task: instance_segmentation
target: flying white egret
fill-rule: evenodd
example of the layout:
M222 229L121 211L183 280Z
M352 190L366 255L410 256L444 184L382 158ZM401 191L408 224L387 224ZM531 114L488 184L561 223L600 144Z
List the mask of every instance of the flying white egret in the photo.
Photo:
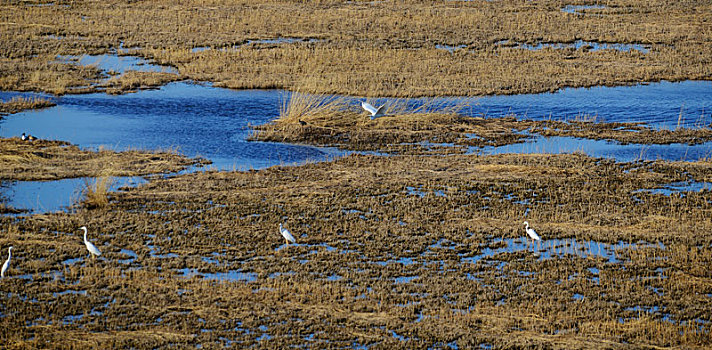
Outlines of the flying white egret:
M361 107L365 110L371 113L371 120L381 117L385 115L385 105L383 105L377 109L372 105L367 102L361 102Z
M79 228L84 231L84 242L86 246L88 251L91 253L92 257L100 256L102 254L101 253L96 246L87 240L87 227L83 226Z
M538 235L534 229L529 227L529 224L526 220L523 224L523 225L527 225L526 226L525 230L529 237L536 241L542 240L541 239L539 235Z
M285 239L287 246L290 242L295 243L296 241L294 237L290 232L290 231L285 228L284 229L282 225L280 222L279 229L281 234Z
M11 245L8 250L8 258L4 263L2 266L2 268L0 271L0 278L4 278L5 273L9 266L11 258L11 251L13 248Z

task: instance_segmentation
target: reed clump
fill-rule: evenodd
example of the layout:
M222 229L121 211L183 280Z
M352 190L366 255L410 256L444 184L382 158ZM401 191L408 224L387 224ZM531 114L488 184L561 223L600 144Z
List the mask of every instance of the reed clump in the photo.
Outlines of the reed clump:
M82 191L82 195L83 199L81 203L84 206L88 208L106 208L109 204L109 193L111 192L111 188L114 183L114 179L110 174L114 173L115 171L108 169L103 169L101 175L93 179L85 179L85 185Z
M50 107L57 105L50 100L45 98L37 97L14 97L7 101L0 101L0 116L8 114L18 113L24 110L31 109L38 109Z
M278 119L279 123L296 124L301 122L306 123L316 123L320 124L327 123L343 123L344 112L349 109L349 105L350 99L344 96L302 93L298 91L289 94L288 98L283 98Z

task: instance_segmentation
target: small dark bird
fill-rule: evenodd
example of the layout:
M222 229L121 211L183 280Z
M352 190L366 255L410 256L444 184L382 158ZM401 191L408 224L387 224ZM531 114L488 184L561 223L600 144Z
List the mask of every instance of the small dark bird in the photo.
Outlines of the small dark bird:
M37 139L37 138L31 135L26 135L23 131L21 138L24 141L33 141Z
M300 119L298 120L300 125L303 126L305 126L307 123L304 121Z

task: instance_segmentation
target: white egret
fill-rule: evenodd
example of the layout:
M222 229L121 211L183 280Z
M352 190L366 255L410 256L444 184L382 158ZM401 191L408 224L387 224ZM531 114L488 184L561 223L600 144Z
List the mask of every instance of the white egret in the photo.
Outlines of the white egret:
M290 231L285 228L284 229L282 225L280 222L279 229L281 234L285 239L287 246L291 241L291 243L295 243L296 241L294 237L290 232Z
M529 227L529 224L526 220L523 224L523 225L527 225L526 226L525 230L529 237L536 241L542 240L541 239L539 235L538 235L534 229Z
M83 226L79 228L84 231L84 242L86 246L88 251L91 253L92 257L100 256L102 254L101 253L96 246L87 240L87 227Z
M4 278L5 273L9 266L11 258L11 251L13 248L11 245L8 250L8 258L4 263L2 266L2 268L0 271L0 278Z
M361 107L365 110L371 113L371 120L381 117L385 115L385 105L383 105L377 109L372 105L367 102L361 102Z

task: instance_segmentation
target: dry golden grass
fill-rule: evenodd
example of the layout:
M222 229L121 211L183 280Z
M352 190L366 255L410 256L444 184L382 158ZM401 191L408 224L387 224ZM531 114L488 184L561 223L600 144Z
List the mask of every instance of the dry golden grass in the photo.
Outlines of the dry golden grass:
M157 180L130 191L113 194L110 207L30 217L20 221L0 216L0 247L15 246L11 278L2 280L0 291L8 296L0 307L2 329L2 341L10 348L34 348L50 343L58 347L73 346L156 348L194 347L285 348L307 344L313 347L437 348L453 342L463 348L577 348L652 347L705 348L710 344L710 274L712 231L710 190L668 196L641 190L687 180L703 181L712 171L712 163L639 162L622 164L578 155L424 156L352 156L331 162L244 172L204 172ZM105 254L91 262L76 228L84 224L90 228L90 238ZM523 219L533 224L545 241L538 244L524 243ZM276 228L281 221L296 235L298 244L285 247Z
M527 2L517 0L487 1L392 1L380 2L308 1L177 1L165 0L159 4L111 0L107 2L85 2L39 6L20 1L3 3L0 18L0 87L15 90L35 89L59 93L72 91L70 87L87 86L87 78L96 79L92 71L54 62L58 54L104 53L120 47L179 69L181 78L208 81L230 88L283 88L315 93L410 97L417 96L507 94L556 90L568 86L619 85L642 81L712 79L709 17L712 12L709 2L700 0L682 2L630 0L607 1L602 9L583 10L581 14L564 13L561 9L571 3L554 0ZM650 48L648 53L637 50L544 49L535 51L511 47L518 43L572 43L579 40L601 43L641 44ZM463 48L450 50L440 49L439 45ZM269 41L281 38L293 39L289 42Z
M590 348L657 347L706 348L712 343L710 321L712 222L710 190L666 196L645 191L681 181L710 181L711 163L640 162L624 164L577 155L423 156L372 157L355 155L332 162L245 172L205 172L158 180L128 192L112 194L112 206L18 219L0 216L0 247L15 246L16 258L0 290L6 297L0 305L0 341L10 348L67 347L126 348L227 347L316 347L441 348L454 341L460 348ZM100 84L98 71L55 62L57 54L105 53L114 48L139 46L136 53L180 69L180 78L212 81L229 88L285 88L307 92L387 96L467 95L546 91L564 87L651 81L711 78L709 1L615 0L581 15L561 13L562 1L437 2L433 1L189 1L132 2L110 1L42 5L21 1L0 4L0 88L68 93L75 87ZM425 113L371 120L356 107L333 114L286 113L273 125L282 128L269 137L311 143L413 150L412 142L479 142L461 136L472 132L490 142L514 142L522 137L511 131L552 126L504 118L499 121L460 118L451 114ZM37 174L93 176L108 164L122 170L109 151L83 157L82 152L62 144L3 143L0 177L36 179ZM562 49L520 50L497 42L572 42L576 40L650 44L650 53ZM502 249L521 241L526 217L546 240L539 245L508 251ZM90 262L76 227L90 226L90 238L105 254ZM282 248L277 226L282 221L297 237L299 244ZM245 44L249 39L316 38L315 42ZM585 123L556 127L572 134L596 131ZM45 158L61 160L51 170L26 168L26 164L45 162ZM468 46L451 52L435 48L439 44ZM608 254L595 253L597 241L607 244ZM211 272L233 277L233 281L211 279ZM130 85L143 85L149 75L136 77ZM123 153L121 159L147 159ZM214 49L193 52L204 45Z
M105 89L106 93L117 94L128 92L134 92L140 89L144 89L155 88L170 82L180 80L180 76L175 74L158 72L148 72L128 71L119 76L111 78L101 84L100 87Z
M709 127L689 128L677 128L673 130L658 130L636 123L609 123L597 122L596 118L583 116L569 122L548 120L539 121L518 120L513 117L490 119L465 117L458 113L467 106L455 100L442 100L424 99L420 105L403 99L388 99L385 103L387 116L371 120L369 114L349 100L339 96L314 94L293 93L283 104L279 118L268 124L255 126L250 140L314 144L324 146L333 146L351 150L372 151L403 154L428 154L461 153L468 151L468 147L500 146L524 141L531 135L572 137L616 141L621 143L656 144L686 143L692 145L712 141L712 131Z
M135 176L162 173L176 172L192 165L209 163L204 159L189 159L173 151L152 152L131 150L120 152L105 150L94 151L80 150L78 147L62 141L39 140L31 142L22 141L18 138L0 139L0 178L6 180L41 181L80 177L117 176Z
M4 56L0 58L0 87L4 90L29 91L46 91L54 94L77 93L88 92L93 90L90 85L99 83L101 78L100 71L90 66L79 66L54 62L58 59L56 54L42 54L35 57L8 58Z
M466 106L462 101L425 99L416 102L403 99L389 99L384 102L386 116L374 119L356 102L338 95L305 94L296 92L291 94L289 98L284 100L279 117L271 123L255 127L255 132L250 136L251 140L317 144L325 146L336 146L353 150L365 150L402 153L417 153L462 152L468 146L500 145L520 141L525 137L517 134L512 130L521 130L533 124L526 122L517 122L512 118L502 118L495 120L462 117L457 113ZM447 143L459 146L459 150L445 150L425 143Z
M0 116L7 114L17 113L24 110L31 109L39 109L53 106L56 104L48 99L42 98L33 98L15 97L7 101L0 101Z
M315 123L328 122L337 122L348 108L350 99L340 96L333 95L307 94L296 91L283 99L278 120L281 122L295 124L300 122L298 121Z
M103 174L91 180L85 180L85 186L82 191L83 199L81 204L88 208L106 208L109 204L109 193L114 181L112 176L106 175L116 172L111 170L106 169L102 171Z

